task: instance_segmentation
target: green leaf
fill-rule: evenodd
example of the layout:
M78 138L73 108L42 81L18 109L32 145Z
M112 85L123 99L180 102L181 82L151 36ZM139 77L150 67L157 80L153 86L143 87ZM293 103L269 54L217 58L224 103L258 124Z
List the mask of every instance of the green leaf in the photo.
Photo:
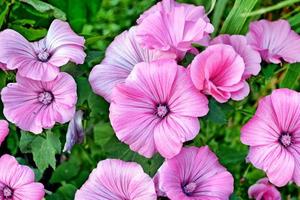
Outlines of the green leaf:
M228 0L218 0L216 3L215 8L213 13L212 22L213 25L215 30L214 29L213 35L215 36L217 33L221 20L225 10L225 8L228 2Z
M77 88L78 100L77 102L80 106L81 105L87 100L90 93L92 93L92 90L89 83L88 79L84 77L78 77L77 79L76 77Z
M220 124L225 124L227 123L226 114L224 110L222 108L223 105L217 102L213 99L210 99L209 102L209 112L206 118L215 123Z
M77 176L80 170L80 165L78 162L77 158L63 163L57 167L55 171L53 173L51 177L50 182L51 184L55 183L59 183L65 181L69 181L73 178Z
M1 70L0 71L0 89L4 88L6 85L6 72L5 72Z
M288 20L291 26L293 27L300 24L300 13L297 14L289 18Z
M102 147L110 141L112 137L114 137L115 134L114 131L111 126L110 123L99 123L95 125L94 130L94 140L96 144L102 146Z
M296 64L291 64L287 66L288 70L287 70L283 80L280 85L281 88L288 88L293 89L297 82L298 83L299 83L300 75L300 63L294 63Z
M49 4L39 0L22 0L20 1L28 4L35 8L38 11L42 13L48 13L55 17L55 18L63 20L66 20L66 14L61 10Z
M237 151L236 149L225 146L221 146L219 151L218 156L220 160L221 163L225 165L232 164L237 164L241 163L245 161L245 158L247 154L247 151L240 151L242 150Z
M74 185L70 184L66 184L62 186L55 192L56 193L50 195L45 198L48 200L67 200L74 199L75 193L77 189Z
M49 164L54 170L56 167L56 160L55 155L56 153L60 153L61 144L58 137L53 134L54 133L48 132L45 138L41 136L39 136L35 138L31 145L32 149L33 159L35 162L39 170L43 171L48 168Z
M32 142L37 138L35 137L40 137L38 136L28 132L22 131L21 130L21 135L19 147L22 153L31 153L32 147L31 149Z
M27 39L30 41L32 41L40 39L46 35L47 33L47 29L43 28L38 29L36 28L29 27L29 28L22 26L14 24L12 24L9 26L12 30L13 29L18 32L22 35Z
M259 0L235 0L235 1L234 5L225 21L221 30L221 33L224 34L224 33L231 34L240 34L244 26L248 26L247 19L248 18L242 15L245 13L247 13L253 10L258 1Z
M2 6L0 6L1 11L0 14L0 30L1 28L4 23L6 19L6 17L9 12L9 8L10 4L6 3Z
M278 67L278 65L274 64L268 64L267 66L262 68L262 73L266 79L272 78L273 77L275 72Z
M242 16L246 17L260 15L276 10L287 7L294 4L298 2L300 2L300 0L284 0L286 1L282 1L274 5L267 7L266 7L256 10L252 12L247 12L242 14Z

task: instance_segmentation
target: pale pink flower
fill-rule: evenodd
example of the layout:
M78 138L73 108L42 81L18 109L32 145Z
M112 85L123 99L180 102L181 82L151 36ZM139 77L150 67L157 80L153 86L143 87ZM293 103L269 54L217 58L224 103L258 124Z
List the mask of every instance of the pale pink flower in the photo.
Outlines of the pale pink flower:
M132 70L135 65L141 62L148 62L164 58L176 58L175 54L168 53L164 53L160 51L156 50L150 50L143 48L137 43L136 38L135 31L136 33L136 27L132 27L132 28L124 32L117 36L107 49L105 57L101 64L95 66L91 72L89 77L89 81L95 93L104 97L108 101L110 102L113 88L119 83L123 83Z
M173 200L228 200L234 189L234 180L232 175L219 163L216 155L207 146L198 148L196 147L184 147L179 154L171 159L167 159L161 167L158 172L158 190L165 193L167 197Z
M207 47L208 48L195 57L190 66L190 72L191 78L194 84L198 90L206 94L213 96L218 102L223 103L229 100L230 98L234 100L240 100L246 97L249 93L249 87L247 83L243 77L245 69L245 64L242 58L231 46L222 44L218 44Z
M5 120L0 120L0 147L2 143L5 139L9 133L9 125L7 121Z
M99 162L97 168L93 170L88 179L82 187L77 191L75 196L75 200L128 200L156 200L157 198L153 181L143 170L139 164L132 162L125 162L121 160L113 159L108 159Z
M265 171L271 183L279 187L286 185L290 181L294 181L298 185L300 185L300 110L300 93L289 89L276 89L271 95L267 96L260 100L256 113L252 118L241 130L241 142L250 146L249 153L247 159L249 161L257 168Z
M18 73L23 76L32 79L37 80L50 81L56 78L59 73L59 68L70 61L78 64L82 64L86 55L83 50L85 41L83 37L81 37L74 33L68 23L58 20L54 20L50 26L46 37L37 42L29 43L24 37L14 30L8 29L5 30L0 33L0 62L5 63L7 68L10 70L18 69Z
M43 128L52 128L56 122L65 123L71 120L75 112L75 107L77 99L76 88L76 84L72 76L62 72L52 81L49 82L37 81L22 77L17 75L17 83L11 83L6 86L8 87L3 88L1 92L1 96L4 107L4 114L8 121L14 123L23 130L35 133L41 133Z
M257 200L281 200L281 196L279 191L277 190L275 186L274 186L270 183L269 182L267 178L262 178L264 179L261 179L256 183L249 188L248 192L249 198Z
M167 158L171 158L180 152L183 142L191 140L197 135L200 129L198 118L207 114L208 110L208 100L203 94L199 93L193 85L187 73L186 69L180 66L173 60L161 60L148 63L140 63L136 65L131 73L124 83L117 86L113 92L113 97L110 108L110 120L118 138L123 142L130 145L131 149L146 157L150 157L158 151L163 156Z
M249 30L247 37L249 44L256 50L260 52L260 54L265 61L271 63L281 63L281 58L287 62L291 63L300 62L300 36L296 32L292 30L290 25L288 21L284 20L271 21L263 20L251 22Z
M35 182L35 176L33 171L29 167L25 166L19 164L14 157L6 154L0 157L0 199L3 200L42 200L45 194L43 184Z
M208 39L208 34L212 33L214 29L207 16L206 16L204 7L178 3L173 0L163 0L148 10L138 19L137 34L138 41L144 46L151 49L158 49L162 51L175 53L178 57L178 59L182 59L187 52L190 51L198 52L192 45L193 43L202 44Z

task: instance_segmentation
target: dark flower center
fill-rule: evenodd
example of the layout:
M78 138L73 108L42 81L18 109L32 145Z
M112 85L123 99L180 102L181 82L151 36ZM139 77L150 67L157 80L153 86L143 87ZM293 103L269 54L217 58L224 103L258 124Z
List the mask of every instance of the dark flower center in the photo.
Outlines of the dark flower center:
M38 97L39 102L43 103L44 105L48 105L53 102L54 98L53 94L51 92L45 91L43 92L41 92Z
M9 199L11 199L13 195L13 191L10 187L6 186L3 188L3 194L4 200Z
M156 115L161 118L163 118L169 113L169 109L167 105L165 104L161 104L157 105L156 111Z
M42 49L37 55L37 56L39 60L39 61L43 62L47 62L50 58L51 56L49 52L47 52L47 49Z
M293 139L291 134L284 132L283 132L280 137L279 140L279 141L284 147L288 147L292 144L293 140L292 142Z
M189 196L190 195L194 192L197 186L198 185L194 182L191 182L189 183L184 186L183 185L183 190L185 194Z

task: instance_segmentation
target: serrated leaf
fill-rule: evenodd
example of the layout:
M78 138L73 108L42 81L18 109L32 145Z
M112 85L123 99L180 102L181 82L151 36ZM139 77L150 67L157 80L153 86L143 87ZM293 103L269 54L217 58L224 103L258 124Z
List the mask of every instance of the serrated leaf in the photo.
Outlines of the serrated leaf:
M22 0L20 1L28 4L35 8L38 11L42 13L48 13L55 17L55 18L63 20L66 20L66 14L61 10L60 9L53 6L49 4L39 0Z
M225 20L223 25L221 31L222 34L226 33L227 34L240 34L242 30L245 25L247 26L249 24L246 24L248 18L242 15L245 13L251 12L254 8L258 1L259 0L235 0L235 1L234 5L229 14Z
M48 168L49 164L54 170L56 167L56 160L55 155L56 153L60 153L61 148L61 144L58 137L53 134L54 133L48 133L45 138L41 136L36 137L31 144L33 159L35 161L36 165L40 171L43 171Z

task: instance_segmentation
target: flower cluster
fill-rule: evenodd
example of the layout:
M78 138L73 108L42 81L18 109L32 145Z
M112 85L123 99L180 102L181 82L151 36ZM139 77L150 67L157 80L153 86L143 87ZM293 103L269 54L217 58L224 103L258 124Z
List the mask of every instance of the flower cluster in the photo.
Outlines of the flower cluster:
M1 97L4 107L3 112L7 120L15 124L21 129L27 131L37 134L42 133L44 128L47 129L52 128L56 122L63 124L71 120L75 113L77 99L76 84L72 76L66 73L58 71L60 67L70 61L79 64L83 63L86 55L83 50L84 46L84 38L79 36L74 33L68 23L58 20L54 20L51 25L45 38L38 41L32 42L27 41L24 37L14 30L6 29L0 33L0 68L3 70L17 70L16 83L9 83L6 87L1 90ZM34 183L34 172L29 168L18 164L14 157L7 155L3 155L0 159L0 199L16 199L41 200L44 196L44 188L42 184L38 183ZM8 134L8 123L4 120L0 120L0 146Z
M269 63L300 62L300 36L292 30L288 22L284 20L273 21L262 20L251 23L247 35L220 35L213 39L210 34L215 30L203 7L177 2L173 0L163 0L144 12L139 18L136 25L117 36L108 47L102 62L94 67L89 76L89 81L94 92L107 100L110 104L109 118L117 138L126 144L134 151L149 159L158 152L165 160L153 179L143 171L142 167L136 163L113 159L100 161L83 186L76 192L75 200L105 199L110 200L128 199L155 200L159 196L167 197L173 200L206 199L227 200L234 191L234 179L230 172L218 162L218 158L208 146L199 147L185 146L185 142L193 140L199 133L200 129L199 119L209 113L208 98L212 98L221 104L231 100L240 101L247 97L250 92L248 79L259 74L262 60ZM83 111L76 111L77 96L75 79L70 75L60 71L60 67L70 62L81 64L85 61L84 38L74 33L68 23L55 19L50 26L47 35L39 41L30 42L14 30L8 29L0 32L0 70L16 70L16 82L8 84L1 92L1 99L4 105L3 112L6 119L21 129L36 134L42 133L44 129L50 129L57 123L63 124L70 121L64 151L70 151L75 142L82 142L84 138L84 130L82 122ZM281 199L280 195L275 186L281 187L292 181L300 186L300 93L289 89L279 89L260 100L257 111L253 117L241 130L241 142L251 147L246 160L265 172L268 178L260 180L249 189L249 197L257 199ZM14 157L4 154L0 159L0 199L18 199L41 200L44 196L44 189L42 184L34 182L34 174L30 168L19 165ZM0 146L8 134L10 125L4 120L0 120ZM189 66L181 66L182 61L188 53L195 55ZM194 44L204 47L201 52Z
M95 93L100 95L110 102L110 120L113 128L119 140L129 145L132 150L150 159L157 152L166 159L154 178L157 195L176 200L183 199L228 199L233 191L233 179L231 174L219 164L216 155L206 147L183 147L183 143L194 139L200 130L198 118L205 116L208 112L208 101L206 95L210 96L220 103L224 103L231 99L238 101L247 97L251 90L247 81L251 76L259 75L262 60L274 63L280 63L282 59L287 62L299 62L300 38L290 27L287 21L281 20L273 22L263 20L251 23L248 35L220 35L211 40L210 35L214 29L202 6L195 6L190 4L178 3L173 0L163 0L144 12L137 21L137 25L117 36L107 49L104 59L100 64L95 66L90 74L89 80ZM296 160L298 151L291 148L296 143L295 129L298 125L299 117L295 116L293 123L287 128L272 134L273 140L267 131L278 130L273 128L266 129L266 125L259 125L270 119L269 125L277 120L265 117L273 111L264 105L260 112L264 115L264 119L251 120L242 130L242 142L251 146L248 160L258 168L265 170L271 182L278 186L282 186L292 179L297 182L298 173ZM107 169L108 174L104 174L105 164L101 161L86 183L76 194L76 199L113 199L117 196L121 199L134 199L130 181L121 181L123 176L128 175L126 171L112 173ZM265 197L280 198L279 192L269 182L261 181L249 190L249 197L260 199ZM185 68L179 64L184 58L187 53L195 54L194 60ZM148 195L142 199L153 199L152 183ZM278 162L292 162L289 167L279 166ZM200 45L206 47L201 53L193 44ZM285 106L283 101L279 102L276 108ZM135 190L144 191L139 185L135 185ZM286 123L288 116L284 116L279 118ZM97 184L95 177L99 180L108 180ZM293 97L294 102L299 102L299 98ZM290 148L288 153L281 148ZM279 113L286 113L283 107ZM282 174L286 174L286 178L280 178ZM127 188L121 192L119 188ZM108 186L106 182L114 183ZM265 139L258 140L258 136ZM274 154L273 150L279 153ZM279 101L278 97L274 98Z

